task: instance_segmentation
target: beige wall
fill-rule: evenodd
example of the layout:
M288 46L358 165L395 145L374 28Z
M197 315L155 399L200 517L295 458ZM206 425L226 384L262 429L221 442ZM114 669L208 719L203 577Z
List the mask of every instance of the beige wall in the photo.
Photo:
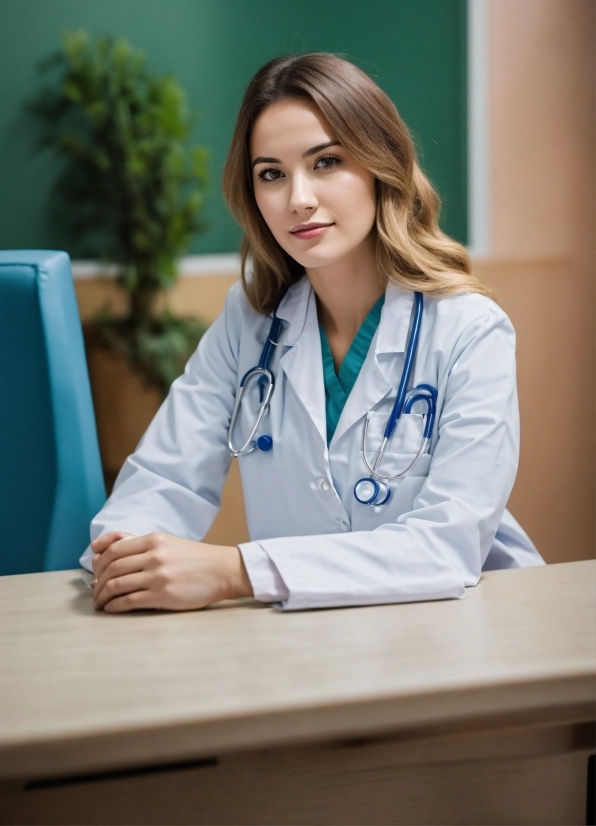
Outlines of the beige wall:
M595 2L591 0L489 0L489 94L492 209L492 253L499 258L569 258L586 280L586 289L594 290L594 239L595 205L594 178L595 93L594 76Z
M518 333L520 399L522 422L522 452L519 475L511 504L549 560L582 558L594 554L595 242L595 59L596 5L593 0L489 0L489 95L491 179L491 232L492 260L478 265L488 281L503 287L502 304L513 319Z
M566 259L505 260L493 259L476 263L476 270L483 281L494 289L494 298L508 314L516 328L518 381L521 433L521 450L518 474L508 507L529 534L547 561L554 562L586 558L593 554L594 472L591 436L590 399L586 397L586 387L590 382L585 356L586 335L574 321L585 312L585 293L582 281Z

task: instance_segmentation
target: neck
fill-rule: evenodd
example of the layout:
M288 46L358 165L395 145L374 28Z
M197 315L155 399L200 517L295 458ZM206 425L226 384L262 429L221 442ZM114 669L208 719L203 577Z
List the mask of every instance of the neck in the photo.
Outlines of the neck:
M318 318L328 340L336 368L340 366L360 326L374 305L385 291L377 272L373 241L370 236L362 245L349 256L326 267L306 269L306 272L317 297Z

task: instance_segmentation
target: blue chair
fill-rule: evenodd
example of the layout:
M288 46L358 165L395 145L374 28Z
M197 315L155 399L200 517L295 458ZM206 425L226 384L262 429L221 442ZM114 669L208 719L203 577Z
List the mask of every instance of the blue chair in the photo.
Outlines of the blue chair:
M0 251L0 508L2 539L0 543L0 575L72 568L78 566L78 558L89 542L89 523L106 499L81 327L68 255L62 251Z

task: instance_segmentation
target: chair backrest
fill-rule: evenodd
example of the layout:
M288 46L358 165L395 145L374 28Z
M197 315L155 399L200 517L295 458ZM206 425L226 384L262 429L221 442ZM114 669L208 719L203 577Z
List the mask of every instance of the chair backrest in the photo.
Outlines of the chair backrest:
M1 251L0 256L0 514L2 537L0 544L0 575L77 567L79 557L89 542L89 523L106 499L81 327L68 254L54 251Z

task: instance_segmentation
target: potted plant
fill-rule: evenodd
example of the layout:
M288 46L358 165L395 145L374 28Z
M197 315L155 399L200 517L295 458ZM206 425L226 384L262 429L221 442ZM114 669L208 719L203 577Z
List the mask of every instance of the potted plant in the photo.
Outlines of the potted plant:
M75 241L77 250L118 266L117 283L126 295L127 313L118 317L106 306L86 334L102 454L107 476L113 476L140 436L144 426L197 345L206 327L199 319L176 317L167 307L167 293L177 278L176 263L193 236L204 227L202 215L206 184L207 152L203 147L186 148L194 118L188 110L184 91L173 76L159 76L148 69L144 53L133 48L126 40L101 37L94 40L84 30L64 33L62 51L43 63L39 70L55 75L53 84L42 90L29 107L44 124L41 146L59 151L64 163L55 187L53 202L62 226ZM115 401L114 377L119 373L121 385L124 366L137 378L123 380L137 387L136 396L144 410L138 425L125 424L126 435L119 434L113 410L120 407L120 419L135 407L134 396L119 405ZM112 360L109 369L96 358L98 347ZM111 420L104 421L104 407Z

